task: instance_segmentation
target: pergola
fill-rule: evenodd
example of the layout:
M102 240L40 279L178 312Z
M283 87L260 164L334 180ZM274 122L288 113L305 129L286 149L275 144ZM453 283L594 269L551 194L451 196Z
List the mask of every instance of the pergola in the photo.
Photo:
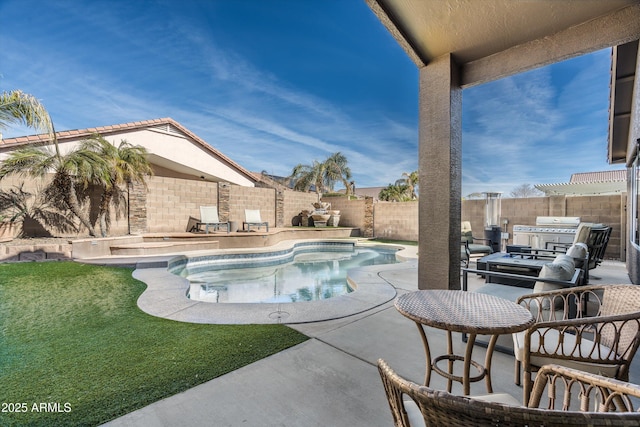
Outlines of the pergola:
M548 0L526 1L498 0L366 0L372 10L419 68L419 163L421 191L419 205L419 289L459 289L459 277L461 201L462 119L462 89L554 63L601 49L637 41L640 37L640 0ZM626 142L638 137L639 120L636 108L628 114ZM637 107L640 98L633 73L630 91L631 106ZM634 70L640 61L633 57Z

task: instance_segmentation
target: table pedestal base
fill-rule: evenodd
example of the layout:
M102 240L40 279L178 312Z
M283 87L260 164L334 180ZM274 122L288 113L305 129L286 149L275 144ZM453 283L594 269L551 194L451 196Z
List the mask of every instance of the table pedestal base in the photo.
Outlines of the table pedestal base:
M454 375L451 371L451 366L454 361L464 361L464 357L459 355L442 355L434 359L432 363L431 369L449 380L448 383L448 391L451 392L451 382L454 381L464 383L464 377ZM468 379L470 383L482 380L486 374L486 369L482 365L472 359L469 363L478 370L478 375L475 376ZM436 365L443 360L449 361L449 367L447 372Z
M485 379L486 385L487 393L493 393L491 381L491 368L492 356L498 335L492 335L489 342L486 353L484 366L472 359L472 354L475 343L476 334L469 334L466 345L465 356L453 354L453 348L452 331L447 331L447 354L436 357L432 359L428 342L424 328L420 323L416 323L422 339L425 351L426 365L425 386L430 386L431 372L434 371L443 377L447 379L447 391L451 393L453 381L461 383L463 387L463 395L470 395L470 383ZM463 372L462 376L454 375L453 371L454 361L463 361ZM446 371L436 365L445 360L449 363ZM478 370L478 375L471 377L470 372L472 365Z

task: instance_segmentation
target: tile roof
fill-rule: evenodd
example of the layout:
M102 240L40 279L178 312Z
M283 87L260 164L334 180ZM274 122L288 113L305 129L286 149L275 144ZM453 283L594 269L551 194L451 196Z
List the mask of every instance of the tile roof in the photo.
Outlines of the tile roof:
M571 175L570 183L589 182L613 182L622 181L626 182L627 176L627 172L625 168L621 170L604 171L596 172L576 173Z
M616 194L626 192L627 171L623 169L609 171L578 173L572 175L569 183L564 183L540 184L534 186L539 190L544 192L546 196L553 195L580 195L603 194Z
M171 125L187 136L211 154L250 179L255 181L255 177L247 170L214 148L209 144L171 118L161 118L155 119L83 129L68 130L56 132L59 143L69 139L75 139L89 137L97 133L103 136L139 129L143 129L165 125ZM27 145L35 143L46 143L51 142L47 134L39 134L6 139L0 140L0 147L7 147Z

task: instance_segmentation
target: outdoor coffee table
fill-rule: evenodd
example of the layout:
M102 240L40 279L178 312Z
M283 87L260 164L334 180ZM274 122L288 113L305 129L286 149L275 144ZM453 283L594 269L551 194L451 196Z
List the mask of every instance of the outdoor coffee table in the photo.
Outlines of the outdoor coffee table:
M545 255L535 254L528 255L522 254L494 253L481 258L477 260L478 270L485 270L531 276L538 276L540 271L545 264L552 262L553 259ZM515 279L487 276L487 282L491 282L515 286L532 288L534 283Z
M515 333L526 329L535 322L529 311L520 305L505 299L485 294L452 290L421 290L402 295L396 299L395 306L398 311L416 323L424 346L426 358L426 372L424 385L429 386L432 370L446 378L448 382L447 391L451 392L453 380L462 383L464 395L470 394L470 383L485 379L487 392L492 393L491 374L491 359L498 335ZM447 331L447 354L432 358L424 326L429 326ZM476 335L491 335L485 358L484 366L473 360L472 356ZM453 354L452 332L467 333L468 337L464 356ZM463 376L454 375L453 366L456 361L463 361ZM446 371L437 365L442 361L448 361L448 367ZM478 371L478 375L471 377L470 372L472 364Z
M489 270L496 270L496 267L503 267L522 270L530 270L529 274L537 276L544 265L553 261L553 259L542 259L534 258L532 259L515 256L507 254L507 255L485 260ZM527 274L521 271L519 274Z

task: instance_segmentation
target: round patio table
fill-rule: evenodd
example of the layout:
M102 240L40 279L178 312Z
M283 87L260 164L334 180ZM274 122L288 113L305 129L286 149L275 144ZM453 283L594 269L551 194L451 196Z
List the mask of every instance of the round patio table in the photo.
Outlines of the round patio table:
M535 322L528 309L508 300L485 294L455 290L421 290L402 295L395 300L395 307L399 312L416 323L424 346L426 358L426 372L424 385L429 386L432 370L446 378L448 383L447 391L451 392L453 380L462 383L464 395L470 394L470 383L485 378L487 391L492 394L491 375L491 358L499 334L509 334L525 330ZM432 358L424 326L447 330L447 354ZM484 366L472 359L472 353L477 335L491 335L486 353ZM452 332L467 333L468 337L464 356L453 354ZM457 361L463 361L463 376L456 376L453 372L453 364ZM449 363L446 371L438 366L438 363L445 360ZM478 375L470 377L471 365L478 369Z

